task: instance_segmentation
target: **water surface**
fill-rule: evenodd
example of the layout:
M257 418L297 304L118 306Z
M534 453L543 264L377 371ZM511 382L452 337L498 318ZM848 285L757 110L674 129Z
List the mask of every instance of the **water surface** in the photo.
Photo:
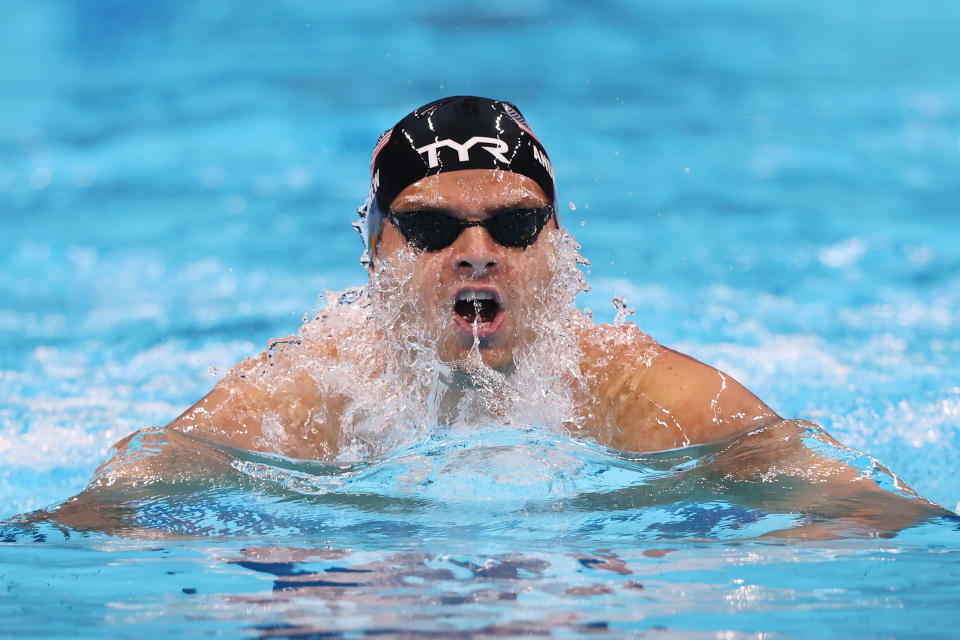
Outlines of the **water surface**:
M730 372L783 416L815 420L843 443L874 457L922 495L953 511L960 501L954 469L960 450L960 246L955 194L960 186L960 88L955 79L957 4L808 2L790 7L743 0L709 7L693 2L598 3L383 3L375 10L293 2L240 8L224 3L135 4L96 0L7 6L0 36L0 518L56 504L83 490L112 443L138 429L165 424L204 394L233 363L296 329L322 290L361 284L360 243L349 223L365 192L370 149L378 134L409 109L446 94L483 94L515 100L551 153L563 206L560 219L582 242L593 290L576 303L610 321L613 295L624 294L639 325L657 339ZM548 437L523 448L528 490L462 469L464 484L504 502L443 501L417 480L399 484L399 458L362 471L244 457L246 472L223 462L224 487L178 485L115 515L134 537L61 529L48 523L0 548L4 619L19 635L139 635L153 621L157 635L224 634L245 637L347 632L474 631L485 635L626 633L664 628L683 634L834 636L951 635L958 597L955 525L942 519L883 538L819 541L755 538L797 517L770 504L675 492L684 472L651 469L613 452ZM538 450L567 461L584 476L561 466L552 485L536 476ZM337 479L365 498L316 492L317 478ZM618 475L592 498L590 469ZM666 503L637 501L659 482L667 482ZM373 468L400 488L382 496ZM424 440L408 455L444 454ZM160 524L170 530L156 541L142 536ZM266 463L277 479L256 477ZM494 444L479 437L463 450Z

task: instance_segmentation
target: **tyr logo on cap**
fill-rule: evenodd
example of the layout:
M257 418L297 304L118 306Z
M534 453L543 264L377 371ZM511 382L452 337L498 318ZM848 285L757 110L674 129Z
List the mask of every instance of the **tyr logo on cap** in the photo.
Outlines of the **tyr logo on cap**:
M457 151L459 162L469 162L469 149L478 144L482 144L481 148L490 153L496 160L505 164L510 164L509 160L502 154L509 149L508 143L500 139L480 136L474 136L461 145L451 139L444 139L415 149L420 155L427 153L428 168L435 168L439 165L438 150L443 147L448 147Z
M375 240L382 228L383 214L389 211L393 201L405 188L429 176L468 169L507 171L525 176L536 182L550 202L555 202L556 192L552 166L542 145L516 107L508 102L475 96L453 96L434 101L409 113L379 138L372 155L370 171L371 181L367 199L359 210L361 218L359 226L368 256L373 254Z

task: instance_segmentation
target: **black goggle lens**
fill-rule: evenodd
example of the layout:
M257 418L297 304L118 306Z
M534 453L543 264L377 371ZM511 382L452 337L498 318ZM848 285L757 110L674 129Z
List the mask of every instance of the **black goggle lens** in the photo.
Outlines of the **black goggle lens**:
M553 208L549 206L540 208L527 208L513 209L497 213L481 221L467 221L439 211L390 211L387 217L393 223L412 245L419 249L427 251L437 251L450 246L465 229L474 226L483 226L496 242L506 247L515 248L527 248L535 242L543 228L553 215Z

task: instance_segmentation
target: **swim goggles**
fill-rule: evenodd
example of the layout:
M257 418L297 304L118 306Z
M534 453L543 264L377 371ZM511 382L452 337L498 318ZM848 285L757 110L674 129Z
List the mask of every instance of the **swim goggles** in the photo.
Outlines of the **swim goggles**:
M390 211L385 215L415 248L431 252L441 250L451 245L466 228L477 226L483 227L498 244L512 248L527 248L535 242L543 228L554 215L552 204L541 208L515 208L495 213L483 220L470 221L439 211L431 210L409 211Z

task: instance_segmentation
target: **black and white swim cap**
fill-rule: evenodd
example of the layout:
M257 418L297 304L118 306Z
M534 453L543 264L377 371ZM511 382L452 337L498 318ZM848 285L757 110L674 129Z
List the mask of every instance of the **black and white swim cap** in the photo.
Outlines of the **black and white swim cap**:
M383 216L394 199L408 186L430 175L469 169L488 169L509 171L527 176L535 181L553 202L556 197L553 169L545 150L517 108L508 102L473 96L455 96L434 101L413 111L380 136L373 153L370 172L371 182L367 200L358 210L361 219L354 224L363 238L365 250L362 262L368 264L381 231Z

